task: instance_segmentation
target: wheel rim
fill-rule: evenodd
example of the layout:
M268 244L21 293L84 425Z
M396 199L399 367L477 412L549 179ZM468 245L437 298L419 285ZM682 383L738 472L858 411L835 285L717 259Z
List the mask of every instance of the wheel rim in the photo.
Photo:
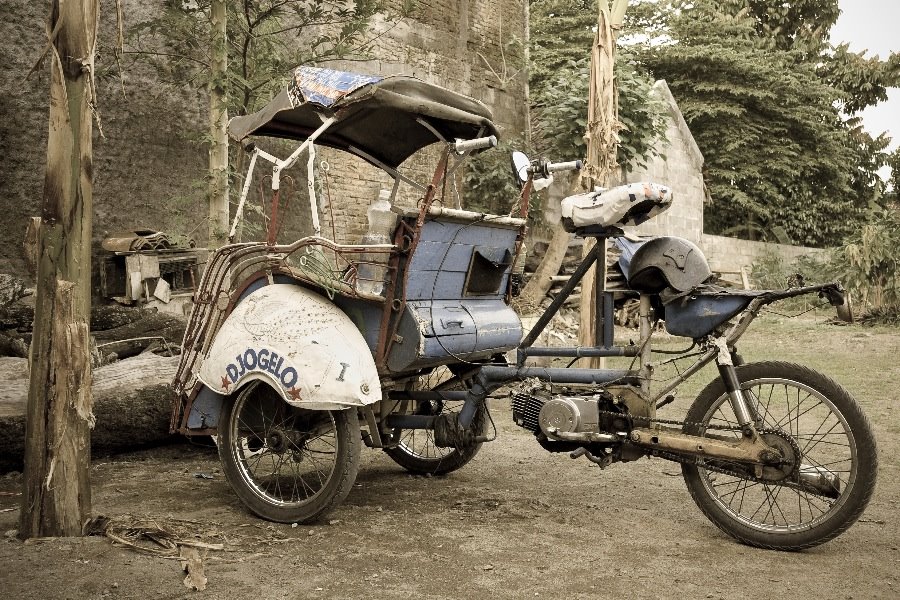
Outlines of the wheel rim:
M241 393L236 400L228 426L231 434L230 449L240 476L251 491L268 504L284 508L296 508L310 503L322 494L335 474L338 458L337 428L333 416L328 411L309 411L290 406L268 386L257 385Z
M754 414L758 415L756 428L779 432L795 441L801 452L801 473L795 478L775 483L757 482L705 469L700 464L699 473L703 487L717 505L734 519L753 529L768 533L792 533L813 528L837 513L850 494L856 482L857 458L856 443L846 419L828 398L809 386L792 380L780 378L756 379L743 384L744 395ZM811 492L807 486L798 485L803 473L808 474L815 472L830 473L838 480L840 493L833 499ZM703 419L703 432L707 425L738 427L726 394L717 399ZM733 432L734 437L740 437L740 432ZM717 435L724 432L712 430Z

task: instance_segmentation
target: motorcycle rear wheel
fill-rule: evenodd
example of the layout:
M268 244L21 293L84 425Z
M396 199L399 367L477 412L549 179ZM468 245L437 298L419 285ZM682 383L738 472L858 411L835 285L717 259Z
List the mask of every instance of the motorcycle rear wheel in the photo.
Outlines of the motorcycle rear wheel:
M361 442L359 423L355 410L329 411L314 411L297 408L286 403L274 389L262 383L253 383L241 390L226 401L219 430L218 448L225 476L235 493L252 512L267 520L284 523L310 523L336 507L350 492L358 472Z
M400 440L397 446L384 449L385 453L397 464L413 473L420 474L442 475L458 470L470 462L478 453L483 444L479 443L465 448L455 448L439 447L435 445L433 431L421 429L409 429L400 431ZM465 382L456 377L446 366L439 366L427 375L422 376L415 385L416 390L465 390ZM406 414L435 415L450 412L460 412L464 401L441 400L439 401L411 401ZM486 408L482 405L475 414L475 424L482 432L486 418Z
M832 539L850 527L862 514L873 494L877 476L877 452L872 428L858 404L846 390L827 376L799 365L779 362L761 362L736 367L737 374L752 414L756 415L756 428L786 440L800 452L800 464L798 470L779 481L756 481L748 477L717 472L698 465L682 464L682 471L688 490L699 508L716 526L742 543L763 548L794 551L812 547ZM717 378L700 393L686 416L685 433L703 436L710 425L733 427L737 425L724 385ZM807 482L826 475L833 484L832 498ZM741 432L710 429L710 434L740 436ZM728 463L718 462L717 466L729 468ZM735 464L731 470L742 471Z

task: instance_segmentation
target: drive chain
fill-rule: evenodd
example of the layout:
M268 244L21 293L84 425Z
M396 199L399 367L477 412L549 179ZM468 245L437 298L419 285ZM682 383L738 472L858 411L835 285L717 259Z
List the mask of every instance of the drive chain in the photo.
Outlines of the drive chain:
M756 483L771 484L775 483L745 472L736 471L708 462L698 457L657 450L649 450L647 454L682 464L686 464L734 477L751 481ZM714 425L695 422L661 419L631 415L632 421L645 423L649 426L655 424L680 426L682 429L687 425L699 430L741 431L741 427L734 427ZM621 413L600 410L600 415L607 415L617 417L627 416ZM766 430L761 432L773 433L786 437L778 431Z

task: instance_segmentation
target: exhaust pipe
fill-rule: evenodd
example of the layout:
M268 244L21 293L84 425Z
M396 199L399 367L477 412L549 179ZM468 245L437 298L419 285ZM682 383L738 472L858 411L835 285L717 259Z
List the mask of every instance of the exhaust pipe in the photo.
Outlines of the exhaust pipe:
M835 499L839 497L841 492L841 485L839 477L833 472L823 467L819 467L801 464L799 474L799 482L801 487L809 489L812 492L830 498Z

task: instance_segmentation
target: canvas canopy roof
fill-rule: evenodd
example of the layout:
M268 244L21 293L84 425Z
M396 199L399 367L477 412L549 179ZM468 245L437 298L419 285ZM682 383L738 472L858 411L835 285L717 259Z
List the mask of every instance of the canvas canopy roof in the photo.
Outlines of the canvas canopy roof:
M336 122L318 138L316 143L348 151L368 160L372 157L394 169L420 149L440 140L429 126L449 141L459 138L468 139L498 134L489 109L480 101L409 76L371 76L312 67L300 66L293 71L289 85L265 107L256 113L231 119L228 126L229 135L238 142L255 135L304 140L330 117L336 117Z

